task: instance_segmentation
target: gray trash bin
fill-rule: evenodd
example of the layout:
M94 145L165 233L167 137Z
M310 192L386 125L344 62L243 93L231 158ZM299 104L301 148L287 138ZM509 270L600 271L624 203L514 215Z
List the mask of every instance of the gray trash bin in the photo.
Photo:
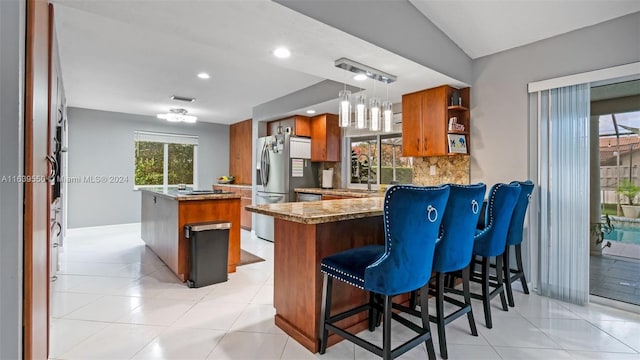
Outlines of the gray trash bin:
M229 230L231 226L230 222L224 220L189 224L186 224L184 228L186 238L190 239L189 264L190 262L189 278L186 284L191 288L196 288L213 284L227 281L228 254Z

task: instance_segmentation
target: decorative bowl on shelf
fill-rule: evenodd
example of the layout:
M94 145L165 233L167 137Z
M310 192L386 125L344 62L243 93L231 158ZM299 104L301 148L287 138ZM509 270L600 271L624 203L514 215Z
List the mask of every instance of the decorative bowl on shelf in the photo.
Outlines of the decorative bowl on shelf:
M232 176L221 176L223 177L218 177L217 180L218 184L229 184L233 183L234 179L234 177Z

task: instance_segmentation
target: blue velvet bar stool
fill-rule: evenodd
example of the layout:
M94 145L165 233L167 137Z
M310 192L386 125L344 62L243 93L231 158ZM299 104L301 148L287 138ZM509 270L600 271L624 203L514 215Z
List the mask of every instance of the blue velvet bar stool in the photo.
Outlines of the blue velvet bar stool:
M425 341L429 359L436 359L430 330L427 301L428 295L428 283L431 273L431 266L441 223L450 190L449 186L425 187L403 185L389 187L385 194L383 212L385 239L385 246L366 246L348 250L326 257L321 262L321 270L324 274L323 299L321 313L320 340L320 354L325 353L330 331L381 357L386 360L395 358ZM377 315L373 310L379 307L373 295L383 298L383 343L381 348L337 326L336 322L365 311L369 312L370 330L373 326ZM334 278L356 287L370 292L371 302L335 315L331 315L332 282ZM392 314L392 296L410 292L417 289L421 290L422 326L417 325L398 314ZM419 334L395 349L391 348L391 318Z
M490 301L499 294L503 310L508 311L503 282L503 273L502 256L505 251L507 234L513 212L521 190L519 184L508 184L498 183L491 187L485 215L485 228L476 231L473 250L473 256L481 258L481 270L479 274L474 272L472 280L480 282L482 286L482 294L471 294L472 297L483 301L486 328L492 328L491 309ZM490 283L490 257L495 257L496 265L496 283ZM491 292L490 287L495 287Z
M472 258L475 231L486 190L486 184L481 183L470 185L462 185L450 184L451 190L443 218L441 229L441 236L436 246L432 271L435 271L435 289L432 293L436 300L436 315L433 319L437 323L440 353L443 360L448 358L446 343L445 325L466 314L472 336L478 336L472 309L469 285L470 273L470 265ZM445 274L461 271L462 279L464 302L458 300L445 295ZM457 310L445 316L444 311L444 301L457 306Z
M507 239L505 252L503 256L504 277L508 303L510 307L515 307L513 296L512 288L511 284L520 279L524 294L529 294L529 292L522 264L521 245L523 238L523 234L524 220L531 196L535 186L532 181L528 180L523 182L514 181L510 184L519 184L521 188L520 194L512 216L507 235ZM515 251L516 269L511 269L509 251L510 247L514 247Z

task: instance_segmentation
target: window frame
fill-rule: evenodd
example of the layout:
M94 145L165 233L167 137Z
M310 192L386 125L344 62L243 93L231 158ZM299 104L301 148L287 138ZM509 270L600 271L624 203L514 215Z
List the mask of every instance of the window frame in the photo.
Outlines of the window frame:
M370 133L368 134L362 134L351 136L345 136L345 149L349 149L343 153L343 171L348 170L344 173L349 175L344 177L346 181L346 187L352 189L367 189L367 184L351 183L351 155L352 143L361 141L374 140L376 143L376 154L375 163L377 167L375 182L371 184L371 189L379 190L381 185L380 183L382 164L382 140L392 138L398 138L402 139L402 133L386 133L382 134L376 133ZM387 186L390 184L383 184L382 185Z
M163 145L163 181L162 188L165 193L170 188L177 188L177 184L168 184L169 156L169 144L193 145L193 184L184 184L195 189L198 188L198 147L199 137L194 135L190 135L141 131L134 131L134 137L133 144L134 148L133 185L133 190L148 189L153 188L157 188L161 185L139 185L135 183L136 155L136 143L140 141L162 143Z

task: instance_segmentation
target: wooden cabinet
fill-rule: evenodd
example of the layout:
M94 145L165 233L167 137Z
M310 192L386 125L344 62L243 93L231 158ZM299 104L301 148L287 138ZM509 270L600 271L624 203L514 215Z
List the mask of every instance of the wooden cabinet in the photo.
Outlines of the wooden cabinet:
M340 161L340 144L341 140L340 129L338 123L338 116L334 114L323 114L311 118L311 161L323 161L336 162Z
M470 116L468 107L470 98L469 88L456 89L447 85L403 95L402 100L402 106L403 120L402 124L403 144L403 156L431 156L454 155L462 153L450 151L449 141L454 140L457 144L464 143L466 147L466 154L469 154L469 122ZM449 130L450 119L456 117L457 123L464 127L464 130L455 129ZM456 104L451 103L454 93L459 94L455 98L462 99Z
M245 209L246 206L251 205L252 201L252 190L250 186L244 187L231 186L219 185L213 185L213 190L219 190L237 193L241 194L241 216L240 220L241 228L251 231L252 227L252 218L251 213Z
M252 178L252 120L250 119L230 125L229 158L229 175L233 175L235 177L234 181L239 184L251 184Z
M282 126L284 132L286 128L290 128L292 136L311 137L310 118L305 116L297 115L291 117L277 120L271 121L267 124L267 135L272 135L277 134L277 130L279 126Z

